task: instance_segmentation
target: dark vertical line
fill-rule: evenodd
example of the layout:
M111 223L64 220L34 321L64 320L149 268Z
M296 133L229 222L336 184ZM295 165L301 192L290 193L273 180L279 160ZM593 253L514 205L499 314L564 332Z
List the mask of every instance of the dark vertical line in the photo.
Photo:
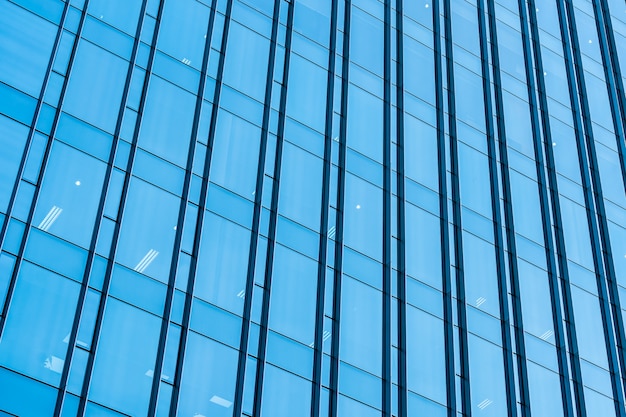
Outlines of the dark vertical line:
M397 166L397 237L398 241L397 254L397 294L398 304L397 308L398 348L398 417L408 417L407 350L406 289L406 225L405 206L406 202L405 189L405 167L404 90L404 51L403 42L404 38L403 15L403 0L396 0L396 54L397 58L396 69L396 86L397 106L396 122L397 134L396 138L397 146L396 152Z
M140 36L147 4L147 0L143 0L135 34L135 38L131 54L118 114L103 184L95 222L85 267L83 275L72 327L69 338L67 351L60 381L54 412L54 416L57 417L61 415L70 370L81 318L82 311L85 301L88 289L88 283L93 262L95 255L96 245L106 201L106 193L113 170L113 166L118 144L131 83L134 65L140 41Z
M340 124L338 166L336 223L334 264L333 317L331 352L329 417L338 417L338 392L339 372L340 326L343 264L343 234L345 199L345 178L347 130L347 117L349 78L349 66L351 11L352 5L350 0L345 0L344 11L342 57L341 114Z
M544 236L550 253L547 259L551 261L556 250L557 256L556 260L561 276L561 294L564 313L564 317L560 317L561 313L556 301L559 297L558 287L559 282L555 264L551 266L553 270L550 274L551 297L554 306L555 320L561 320L565 328L565 335L561 334L561 325L555 326L558 334L557 342L560 354L559 362L565 364L567 360L567 345L569 345L569 356L572 380L574 388L575 415L586 417L586 410L582 374L578 352L578 344L574 319L574 315L567 260L560 205L557 176L553 151L547 97L544 78L538 24L536 16L535 0L528 0L528 9L535 66L535 72L538 82L540 106L539 106L544 138L544 151L546 156L548 183L545 187L540 187L541 195L541 202L544 212L548 213L550 205L552 209L552 217L556 242L552 244L552 234L550 230L549 215L544 221ZM569 386L566 369L560 369L562 386ZM537 169L543 169L543 165L537 160ZM566 409L571 409L571 404L567 402ZM529 82L534 80L531 76ZM521 13L522 18L526 15Z
M588 137L587 144L590 160L590 168L592 176L592 180L595 190L594 196L596 201L600 231L599 237L603 247L602 253L605 265L610 307L612 315L616 341L615 347L621 370L622 395L626 394L626 358L623 350L626 345L626 339L623 316L621 310L621 305L613 256L602 189L602 182L600 176L599 165L596 151L595 142ZM607 40L608 35L605 30L605 22L611 19L603 15L602 7L597 0L593 0L594 9L602 57L604 62L605 76L608 86L607 91L611 107L615 132L618 139L618 143L624 146L624 133L619 104L616 95L617 89L614 74L611 70L613 61L611 58ZM626 172L622 163L622 175ZM624 401L622 396L622 406ZM623 181L622 186L626 185Z
M602 56L605 64L605 75L610 87L609 92L612 108L614 112L614 123L616 130L616 143L621 164L622 178L623 185L626 185L626 143L625 138L626 134L624 130L626 125L626 99L617 50L616 43L613 33L610 10L606 0L593 0L594 8L596 15Z
M78 416L84 416L87 403L87 396L89 391L96 353L99 341L108 295L121 226L130 181L141 123L146 101L147 94L154 58L164 3L165 0L161 0L160 2L147 65L138 111L137 122L134 129L132 142L120 199L120 206L114 231L102 288L101 296L96 317L90 352L89 352L77 415Z
M525 1L519 1L520 26L522 31L523 49L525 61L525 70L527 81L527 88L531 111L531 119L538 185L542 217L542 228L544 240L552 308L553 326L555 330L555 342L557 353L563 410L566 416L575 416L574 412L567 359L567 348L565 338L564 323L561 311L562 303L560 298L557 268L557 261L554 254L555 250L551 228L550 205L548 188L557 193L553 196L558 200L558 190L554 174L553 161L548 155L547 160L548 174L544 166L545 158L542 151L541 124L543 122L543 132L547 145L552 143L548 114L545 110L547 106L543 76L543 67L538 44L537 22L534 13L534 0L529 0L528 11ZM562 235L560 219L555 217L554 222L558 225L556 233ZM537 101L535 75L539 84L538 92L541 104ZM528 32L528 23L527 13L532 13L530 17L530 24L532 35ZM565 297L565 305L571 306L571 299ZM537 73L533 74L533 56ZM572 317L564 307L566 317ZM567 266L565 262L565 275L567 274ZM560 208L553 205L555 210Z
M254 277L259 235L259 229L262 207L262 199L265 171L265 165L271 108L272 89L273 83L278 29L279 24L280 1L276 1L274 5L272 26L264 102L264 109L262 123L262 129L255 189L255 197L246 282L242 325L234 402L234 409L233 416L240 416L243 408L246 369L248 353L248 345L254 286Z
M507 148L499 67L497 35L493 2L489 2L485 11L484 0L479 0L477 5L485 112L489 161L491 199L493 219L493 226L500 307L500 321L503 344L503 356L508 412L510 417L518 416L516 385L519 387L521 410L521 415L525 417L530 416L528 392L528 380L522 318L519 297L518 270L516 255L515 234L512 212L510 182L508 171ZM505 245L508 245L508 261L511 284L513 320L517 355L514 355L514 348L510 330L511 326L509 312L508 287L505 260ZM501 214L500 197L498 181L498 161L496 153L496 140L499 145L504 206L504 223ZM491 56L494 79L495 107L498 126L494 126L493 116L494 112L491 91L491 80L489 60L489 43L491 47ZM490 18L488 29L485 15L488 11ZM514 366L517 365L518 380L516 384ZM506 228L506 244L503 235L503 222Z
M602 255L602 248L598 231L598 222L594 208L594 185L597 193L602 193L597 176L593 135L585 86L584 75L576 32L576 27L573 7L570 1L559 0L557 4L559 11L562 35L564 42L564 55L566 56L567 72L573 111L583 190L590 235L592 251L600 303L608 362L611 374L611 378L616 414L621 417L625 416L622 381L620 375L620 364L623 364L624 358L619 356L616 350L616 342L611 323L611 314L604 276L609 281L614 278L610 276L610 270L605 274ZM601 224L603 219L603 201L596 193L596 204ZM615 328L618 339L621 329ZM571 35L571 41L567 36L567 30ZM603 249L610 250L608 245ZM588 160L587 151L591 160Z
M445 41L448 109L448 117L450 141L451 177L454 242L456 262L457 317L459 330L460 367L462 412L466 417L471 417L471 402L469 372L469 364L468 341L466 309L465 298L465 284L463 262L463 252L459 174L458 151L455 106L454 65L453 54L452 31L451 0L443 0L444 4L445 28ZM444 265L445 268L450 268L450 265Z
M168 335L176 278L187 209L197 137L203 104L212 37L217 5L217 0L212 0L209 12L202 63L200 70L200 80L196 96L196 100L192 125L188 155L182 193L180 200L179 211L174 242L164 309L161 324L160 335L154 369L150 399L147 416L156 416L163 363ZM203 223L197 222L196 229L201 228Z
M170 415L176 415L180 392L180 387L187 340L196 274L197 274L198 255L202 238L202 227L206 209L206 204L209 185L209 178L216 127L221 94L222 82L233 0L227 0L223 32L221 42L216 81L211 111L211 116L207 141L207 149L205 157L201 188L200 193L198 215L194 237L189 277L187 283L181 328L181 332L170 409ZM210 49L210 40L204 47ZM216 6L215 0L213 0L212 6ZM182 228L178 224L177 229Z
M31 124L17 172L15 183L12 189L7 208L5 221L0 227L0 249L3 245L4 241L17 195L21 178L25 168L28 155L30 148L36 129L38 118L44 103L44 98L60 42L67 14L70 6L70 2L66 2L59 22L57 31L44 77L33 116ZM8 287L7 295L0 319L0 336L4 326L4 320L8 309L9 301L13 292L15 282L12 279ZM52 135L49 136L51 142Z
M439 0L434 0L433 5L433 23L434 61L435 65L434 70L436 94L437 142L438 149L439 205L441 244L441 260L444 318L444 339L445 346L448 417L457 417L456 406L457 405L455 367L454 334L453 288L450 269L451 265L448 207L448 193L447 176L445 122L443 72L442 63L441 32Z
M36 126L43 103L44 97L60 42L66 17L70 6L68 1L64 7L42 84L31 124L15 179L15 183L12 189L7 208L5 220L0 227L0 249L3 246L23 173L25 169L31 144L36 131ZM36 201L51 147L56 126L55 124L49 135L44 156L41 167L26 226L16 261L14 270L7 286L5 299L0 312L0 337L2 336L12 298L14 292L18 274L24 252L25 245L29 234L29 227L32 222ZM72 54L64 82L64 86L59 101L54 120L58 120L57 114L59 114L74 54L80 32L81 26L76 37Z
M391 129L391 91L392 87L391 78L391 37L392 33L391 10L391 0L385 0L384 5L384 75L383 146L383 253L382 301L383 313L382 340L382 375L383 379L382 392L382 416L387 417L391 416L392 402L391 357L391 322L392 318L391 311L392 298L391 289L391 278L392 274L391 259L392 232L391 227Z
M316 309L316 319L314 345L313 374L311 413L311 417L319 417L320 413L322 374L325 298L328 238L328 227L330 192L331 158L332 144L334 91L336 51L338 0L332 0L331 9L327 87L324 145L324 161L322 183L322 194L320 228L320 237L317 284Z
M287 96L286 92L288 84L293 26L294 6L292 1L286 4L288 9L285 45L285 53L283 75L280 100L274 175L274 186L272 190L267 252L260 329L258 358L256 372L256 382L253 409L253 417L261 416L261 408L268 333L270 300L275 246L278 215L278 202L284 138L286 101Z

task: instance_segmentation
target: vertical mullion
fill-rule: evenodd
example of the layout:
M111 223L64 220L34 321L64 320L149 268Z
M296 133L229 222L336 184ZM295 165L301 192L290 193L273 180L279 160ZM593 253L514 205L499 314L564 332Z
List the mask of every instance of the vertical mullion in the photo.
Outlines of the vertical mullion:
M253 417L261 416L261 408L263 389L263 384L267 346L269 319L270 300L277 226L278 214L278 203L282 158L284 139L286 100L287 96L286 92L288 83L293 27L294 6L292 1L285 4L288 9L285 45L285 53L279 110L279 114L274 172L274 184L271 197L271 209L268 236L268 246L266 258L260 329L258 358L256 372L256 382L253 407Z
M324 161L322 183L322 194L320 228L320 241L318 257L315 334L314 340L313 377L311 412L311 417L319 417L322 379L323 344L326 276L326 270L328 242L328 227L330 192L331 160L334 104L334 85L335 79L337 16L338 0L331 0L331 14L327 87L324 144Z
M113 171L113 167L119 141L125 111L138 49L140 42L140 36L148 0L143 0L135 34L135 39L131 53L121 101L108 160L95 222L79 294L72 327L68 342L68 346L62 373L55 407L54 416L58 417L61 413L72 361L82 313L88 289L88 283L95 255L97 240L102 221L106 200L106 194Z
M452 41L451 0L443 0L445 21L445 43L447 86L448 116L450 143L450 157L453 225L456 268L457 313L460 357L460 366L462 413L467 417L471 417L471 402L469 372L468 338L465 293L465 282L463 264L463 246L461 214L460 189L457 132L456 126L453 45ZM450 268L450 264L443 267Z
M503 355L507 401L509 416L514 417L518 415L515 374L514 369L515 364L513 342L511 337L507 278L505 260L505 243L502 229L502 225L496 149L496 140L498 140L500 155L502 183L504 202L504 223L506 227L510 279L512 284L512 306L517 352L517 371L522 416L529 416L528 381L525 359L525 348L523 334L523 327L519 299L518 270L517 266L514 225L512 215L510 183L508 173L506 134L503 115L503 106L499 73L499 65L493 2L489 2L488 10L485 10L484 0L480 0L477 7L480 42L483 88L485 107L485 119L487 130L487 142L490 178L490 186L496 258L500 304L500 320L503 345ZM492 69L494 74L495 109L497 117L497 126L494 125L489 56L489 42L491 46ZM488 31L485 13L489 13L491 18Z
M382 355L382 375L383 379L382 392L382 416L387 417L391 416L391 393L392 389L391 372L391 306L392 302L391 285L392 268L391 263L392 244L391 221L391 108L391 36L392 32L391 11L391 0L385 0L384 5L384 75L383 149L383 263L382 320Z
M396 70L396 90L397 102L396 127L397 131L396 135L397 185L397 238L398 242L397 253L397 296L398 308L397 312L398 340L398 362L397 366L398 380L398 417L408 417L407 351L406 276L406 252L405 238L406 234L405 207L406 202L405 189L405 170L404 147L405 140L404 121L404 73L403 68L404 62L403 55L404 51L403 42L404 35L403 22L403 0L396 0L396 55L397 59Z
M211 166L212 153L215 136L220 99L226 51L231 14L233 0L227 0L226 11L216 78L216 83L213 98L210 122L207 140L207 149L205 157L201 188L200 192L197 224L194 235L190 269L187 285L181 323L181 333L172 393L172 399L170 405L170 415L176 415L179 397L185 351L189 331L191 308L197 272L198 256L202 235L202 228L206 207L209 184L209 177ZM211 13L216 13L216 1L213 0ZM210 54L210 39L205 46L205 55L208 49ZM180 223L176 229L182 229ZM183 220L179 216L179 223ZM206 64L203 60L203 69ZM206 38L211 38L209 33Z
M433 29L436 95L437 143L438 148L439 208L442 260L441 261L445 334L446 381L447 389L448 417L457 417L457 405L455 370L453 289L450 268L451 264L449 226L448 208L447 204L448 198L447 172L445 136L444 86L442 74L443 70L442 62L443 56L441 42L441 21L439 0L434 0L433 5Z
M165 0L161 0L159 6L146 69L138 111L137 122L134 129L132 142L122 189L122 194L120 198L120 206L114 231L105 274L102 286L101 296L96 317L94 330L92 338L91 347L88 357L77 416L84 416L87 403L87 396L89 392L90 384L94 366L96 353L99 341L108 295L118 242L120 234L123 216L125 209L132 169L134 165L134 161L143 112L145 108L147 94L156 48L161 19Z
M612 278L605 273L600 239L598 235L598 221L594 207L594 191L593 186L596 186L596 193L602 192L595 177L594 151L592 126L589 116L589 108L586 98L586 92L580 52L576 35L575 17L572 3L567 0L559 0L557 4L558 8L567 72L580 166L584 197L589 228L594 265L602 317L607 355L610 371L616 414L621 417L625 416L622 381L620 377L620 364L624 362L616 350L616 342L611 323L611 313L605 280L605 275L608 281ZM600 198L596 198L595 202L602 205L596 208L600 213L600 224L603 217L603 204ZM619 338L620 329L616 329Z
M543 123L543 134L546 143L552 143L543 75L543 66L539 49L539 41L535 11L534 0L530 0L527 6L525 1L519 1L519 11L525 61L525 70L527 81L527 87L531 110L531 118L539 193L542 216L542 228L544 240L553 316L553 323L555 330L555 341L561 388L563 409L566 416L575 416L570 383L570 374L567 361L567 350L564 327L564 320L562 314L562 307L565 312L566 323L571 323L572 314L571 309L571 297L568 292L564 294L564 301L560 298L555 248L551 229L549 189L553 196L552 205L554 210L560 210L558 203L558 191L552 155L544 156L542 149L541 128ZM580 381L580 364L577 357L571 359L576 380ZM563 240L560 217L554 216L554 222L557 227L557 239ZM566 256L560 256L562 274L567 281L567 269ZM582 392L575 391L576 403L584 402ZM536 72L533 74L532 58L534 58ZM580 409L585 409L582 404L577 414L582 416ZM532 33L528 33L529 19ZM539 84L538 88L535 82L535 74ZM569 283L564 283L563 287L569 287ZM545 163L547 163L548 171L546 174ZM537 89L539 97L539 104L536 93ZM570 335L573 329L568 329ZM546 149L553 150L546 145ZM563 249L563 245L557 245Z
M161 375L165 353L175 288L175 284L187 209L194 157L201 114L204 99L204 95L211 45L213 29L216 14L217 0L212 0L210 8L204 47L202 64L200 70L200 80L198 88L190 137L190 142L182 193L180 201L178 218L173 248L167 289L155 364L148 412L148 416L154 416L157 410L159 390L161 382ZM196 230L202 228L201 216L196 225Z
M242 327L239 350L233 416L241 416L243 405L247 359L248 355L248 345L254 286L254 278L259 236L259 229L262 207L262 198L269 129L269 123L271 111L272 91L276 53L278 30L280 24L279 19L280 6L281 2L277 1L274 4L272 26L264 102L264 109L262 123L262 132L260 144L255 193L250 245L244 300Z
M338 417L338 397L340 334L340 325L343 264L343 223L345 203L345 179L347 128L347 118L349 66L351 9L352 7L351 0L345 0L344 11L342 57L341 114L340 122L337 189L336 238L334 260L333 317L331 352L329 417Z
M535 61L535 69L538 81L541 117L544 137L544 151L546 155L548 182L547 186L549 190L542 189L542 194L549 194L549 202L544 200L543 205L552 207L552 219L554 223L555 243L556 247L550 248L550 254L558 254L556 259L561 276L561 290L563 301L564 317L567 342L569 349L570 364L574 389L574 398L576 410L575 415L586 417L586 410L581 368L578 353L578 346L576 330L574 323L574 312L569 278L569 274L560 206L557 176L551 136L550 121L541 53L541 49L536 13L535 0L529 0L528 11L530 21L531 35L533 42L533 54ZM558 276L554 275L551 281L551 288L554 298L558 297ZM560 341L564 356L567 349L564 336ZM552 233L544 229L544 234L548 234L547 245L552 243ZM561 313L559 309L555 307L555 312ZM562 381L566 383L569 385L569 381ZM543 227L549 227L548 223Z
M42 84L26 141L16 176L15 183L12 189L7 207L5 220L0 227L0 248L3 246L12 212L17 195L21 178L25 168L29 151L36 129L38 118L44 103L44 97L52 71L56 54L58 50L67 14L70 7L70 3L66 2L59 22L57 31L48 63ZM4 318L8 309L8 305L13 289L15 282L12 280L9 285L6 299L6 303L2 308L0 320L0 335L2 334ZM50 142L53 134L49 134ZM58 108L61 107L59 102Z

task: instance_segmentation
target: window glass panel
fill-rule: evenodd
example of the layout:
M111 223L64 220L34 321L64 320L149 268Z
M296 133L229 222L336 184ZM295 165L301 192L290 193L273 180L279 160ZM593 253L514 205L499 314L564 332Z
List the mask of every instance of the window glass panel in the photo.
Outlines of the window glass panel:
M319 229L320 219L322 184L322 169L323 160L287 142L283 146L283 158L281 168L281 176L279 192L279 211L284 215L314 230Z
M471 400L472 414L491 417L499 417L507 415L507 407L502 352L501 348L478 337L470 334L469 341L470 383L472 387L471 394Z
M225 60L223 81L230 86L259 101L264 101L269 49L269 41L265 38L242 25L233 21L230 25L228 37L228 47Z
M28 128L4 116L0 116L0 148L3 152L0 152L0 212L6 212L9 201L19 166L28 132Z
M163 282L167 282L168 278L175 233L174 227L177 223L180 199L164 191L138 179L133 178L130 183L129 191L117 253L117 261L136 271L153 277Z
M88 10L90 14L113 26L118 28L130 34L134 35L138 21L141 4L140 0L97 0L90 1Z
M279 245L275 249L275 253L272 282L272 288L270 302L270 315L269 326L274 330L301 342L307 345L314 340L317 278L317 264L312 260Z
M53 415L56 401L57 390L49 386L0 367L0 392L2 392L2 396L0 396L0 410L3 410L12 415L23 417L39 417L47 415Z
M342 290L340 332L341 341L340 346L340 359L356 366L375 375L381 376L382 364L382 293L367 285L348 277L343 276Z
M153 375L161 323L157 317L117 300L110 298L107 303L92 377L89 398L96 402L130 415L145 415L147 412Z
M380 261L382 256L382 190L359 178L347 173L346 178L345 198L344 243L362 253Z
M261 417L281 417L304 416L310 414L311 404L311 382L292 374L271 365L267 365L265 368L263 395L261 409Z
M190 93L181 89L157 76L153 76L149 85L147 100L142 118L141 131L139 141L140 146L160 157L183 167L186 166L187 156L190 140L192 120L194 115L195 97Z
M239 314L243 313L243 299L237 295L245 290L250 244L250 232L246 229L211 213L206 213L204 221L202 239L198 261L195 288L195 295L225 309Z
M0 346L0 364L14 370L53 385L59 384L67 350L67 337L71 331L79 289L79 285L74 282L24 261L20 270Z
M419 309L407 306L407 373L408 389L441 403L446 403L446 388L445 351L442 347L444 346L444 330L443 321Z
M440 289L442 284L441 259L441 245L439 244L440 234L440 219L433 215L410 204L407 204L405 209L406 249L406 271L409 275L429 284L431 286Z
M54 142L47 166L33 222L39 229L56 235L81 246L88 247L91 241L93 226L102 191L102 184L106 168L105 164L60 142Z
M0 57L0 81L13 86L35 97L39 95L51 53L57 29L55 25L41 18L11 2L5 1L0 6Z
M197 414L214 417L231 417L234 398L234 393L237 369L238 356L237 351L212 340L191 332L188 337L178 404L178 416L193 416Z
M163 17L160 26L158 44L158 48L183 63L197 69L201 68L203 57L210 9L200 2L193 0L178 0L174 2L166 2L164 6Z
M117 119L128 68L128 63L122 59L91 43L84 41L80 43L73 67L63 106L65 111L97 127L109 132L114 132ZM84 93L89 90L89 94Z
M220 109L217 122L211 165L210 177L211 181L224 187L250 200L254 200L254 194L256 187L257 168L258 164L261 130L249 122L226 111Z
M291 117L321 132L324 131L326 111L326 93L327 71L296 54L292 54L290 60L290 72L289 85L287 91L287 106L286 113Z

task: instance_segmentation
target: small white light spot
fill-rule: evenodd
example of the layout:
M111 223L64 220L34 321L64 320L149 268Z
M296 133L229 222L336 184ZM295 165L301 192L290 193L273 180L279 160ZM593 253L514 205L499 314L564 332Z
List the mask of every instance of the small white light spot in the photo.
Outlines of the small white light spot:
M103 15L100 15L100 19L103 19Z
M429 4L425 4L425 8L429 8Z
M546 76L547 76L547 72L544 72L543 75Z
M588 43L591 44L592 42L591 38L589 41L588 39Z
M539 12L539 8L536 8L536 12Z
M82 185L81 184L81 183L78 179L76 182L75 180L75 185L78 186Z
M556 142L552 142L552 146L554 147L558 144Z
M175 232L177 230L177 226L174 226L173 229Z
M361 208L361 205L357 204L356 207L357 210Z

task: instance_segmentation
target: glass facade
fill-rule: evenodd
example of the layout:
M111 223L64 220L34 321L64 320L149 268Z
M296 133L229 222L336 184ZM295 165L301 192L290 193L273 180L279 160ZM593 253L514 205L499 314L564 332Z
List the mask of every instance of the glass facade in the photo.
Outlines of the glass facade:
M626 14L621 0L0 0L0 416L348 417L504 417L626 417L626 148L626 89Z

